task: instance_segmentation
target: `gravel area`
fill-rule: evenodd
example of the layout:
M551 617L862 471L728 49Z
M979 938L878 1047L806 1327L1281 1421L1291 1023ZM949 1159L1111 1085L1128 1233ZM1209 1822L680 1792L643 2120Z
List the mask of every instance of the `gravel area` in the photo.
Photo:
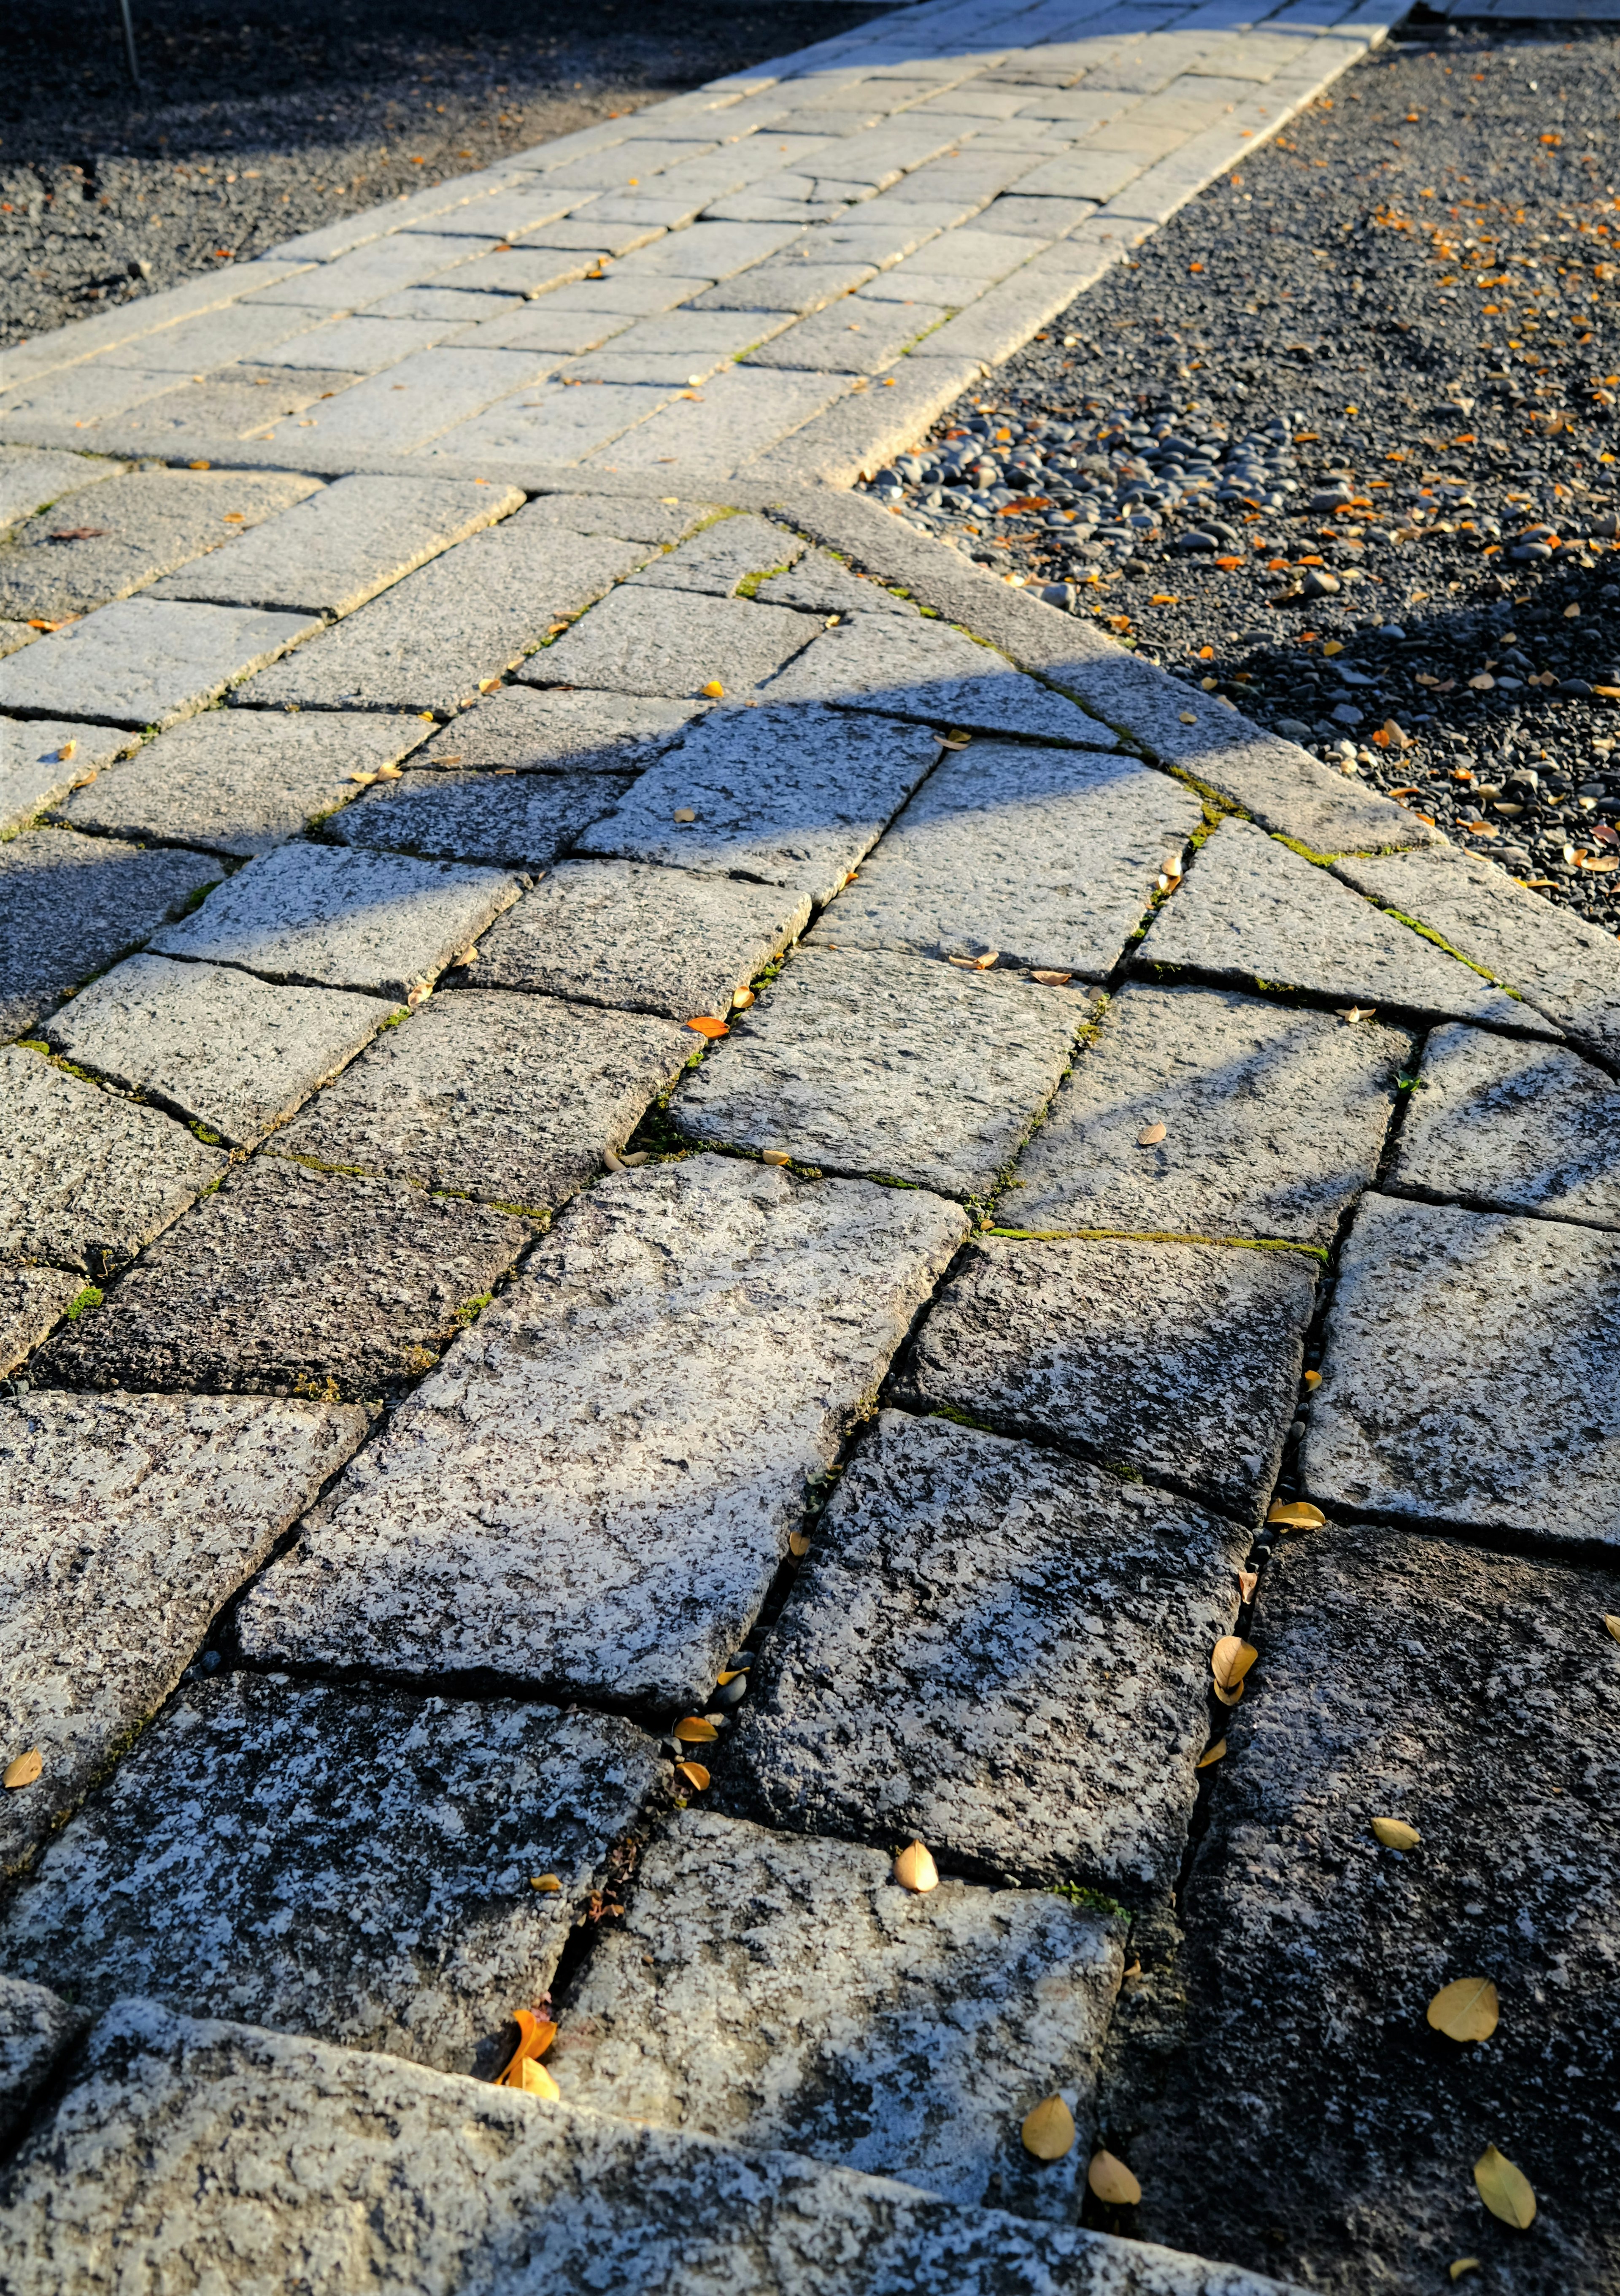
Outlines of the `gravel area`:
M1413 22L1248 162L1186 209L994 377L993 396L964 397L918 451L877 476L871 489L925 529L1111 629L1144 654L1388 793L1555 900L1610 929L1620 924L1620 570L1615 246L1620 242L1614 35L1574 28L1460 29Z
M493 0L285 0L282 5L200 10L183 0L133 0L143 86L130 86L117 8L108 0L69 0L49 11L8 11L0 89L0 348L105 307L268 249L299 233L459 174L861 23L881 8L831 0L700 0L667 16L618 0L601 0L586 26L562 0L531 0L520 12Z

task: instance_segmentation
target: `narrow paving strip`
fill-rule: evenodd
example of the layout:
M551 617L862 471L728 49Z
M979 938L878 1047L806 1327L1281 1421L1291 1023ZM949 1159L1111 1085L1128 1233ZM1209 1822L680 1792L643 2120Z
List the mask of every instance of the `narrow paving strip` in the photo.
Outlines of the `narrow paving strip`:
M0 2279L31 2296L135 2277L176 2289L547 2288L1181 2296L1431 2289L1455 2266L1518 2296L1571 2296L1620 2271L1599 2103L1613 2082L1612 1804L1620 1657L1612 1295L1620 1275L1620 948L1398 804L848 490L1377 42L1388 11L927 0L790 56L0 356L7 649L0 666L0 1476L7 1509L0 1705Z

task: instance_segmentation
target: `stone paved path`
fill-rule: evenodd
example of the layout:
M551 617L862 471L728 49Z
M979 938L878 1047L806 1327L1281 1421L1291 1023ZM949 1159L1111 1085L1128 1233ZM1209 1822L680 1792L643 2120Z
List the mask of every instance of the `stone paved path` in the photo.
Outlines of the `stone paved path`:
M1387 12L938 1L6 355L0 364L0 2280L17 2290L624 2288L1193 2296L1434 2289L1460 2261L1513 2296L1613 2287L1620 1547L1620 948L1381 800L843 490L1378 39ZM1460 2043L1425 2021L1442 1985L1493 1982L1498 2028ZM1494 2145L1535 2188L1533 2226L1488 2212L1472 2171ZM1019 2133L1051 2097L1073 2139L1046 2160Z

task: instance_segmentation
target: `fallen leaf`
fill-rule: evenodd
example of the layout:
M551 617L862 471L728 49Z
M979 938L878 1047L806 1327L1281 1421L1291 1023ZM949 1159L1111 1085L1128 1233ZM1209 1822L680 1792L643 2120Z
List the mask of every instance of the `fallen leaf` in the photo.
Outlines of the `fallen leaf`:
M1268 1524L1279 1526L1285 1529L1305 1529L1323 1528L1327 1519L1321 1511L1311 1503L1303 1501L1290 1502L1273 1502L1268 1511L1266 1520Z
M1247 1603L1252 1600L1257 1588L1258 1572L1255 1570L1238 1570L1237 1575L1241 1602Z
M672 1734L681 1743L704 1743L716 1742L720 1734L714 1725L700 1718L686 1717L675 1725Z
M939 1877L935 1862L926 1846L919 1840L914 1840L896 1857L893 1868L894 1879L903 1887L915 1893L921 1894L930 1891L938 1885Z
M523 2079L523 2068L543 2055L555 2038L558 2029L555 2023L537 2019L527 2009L520 2009L512 2013L511 2021L516 2022L520 2036L518 2047L494 2085L521 2088L528 2085Z
M694 1762L681 1762L675 1765L675 1772L689 1782L697 1792L708 1791L711 1783L709 1771L703 1765Z
M53 755L53 762L64 763L70 760L75 753L78 746L76 740L70 740L60 746Z
M1349 1025L1355 1025L1372 1017L1378 1008L1353 1006L1349 1008L1336 1008L1338 1016Z
M701 1015L690 1018L685 1024L688 1028L711 1040L722 1038L730 1033L726 1023L711 1016Z
M700 690L704 696L714 699L723 698L725 691L723 682L716 678L709 680L703 685Z
M1179 720L1185 725L1192 726L1198 723L1195 712L1181 712Z
M697 817L694 809L688 808L676 810L672 816L673 821L678 824L692 823Z
M549 2071L531 2059L524 2059L519 2067L518 2079L509 2084L527 2093L537 2095L552 2101L560 2101L561 2093L559 2086Z
M1235 1704L1242 1694L1244 1678L1258 1656L1257 1648L1235 1636L1226 1636L1217 1639L1211 1654L1211 1667L1216 1694L1223 1704Z
M111 529L90 526L80 526L53 531L47 538L53 542L68 542L105 537Z
M734 991L732 1002L732 1010L736 1011L747 1010L756 1002L756 995L751 988L744 986Z
M43 1761L39 1749L36 1747L15 1758L5 1769L0 1781L7 1790L18 1790L28 1786L37 1781L42 1774Z
M1488 2039L1499 2023L1499 2004L1496 1988L1490 1980L1470 1976L1450 1982L1436 1994L1428 2005L1426 2019L1430 2027L1461 2043Z
M1146 1146L1157 1145L1166 1137L1167 1125L1161 1120L1148 1126L1137 1135L1137 1144Z
M761 1152L763 1162L774 1166L782 1167L790 1166L792 1160L790 1152L779 1150L768 1150Z
M1211 1766L1222 1760L1227 1751L1227 1741L1223 1735L1201 1756L1195 1766L1198 1770Z
M1224 556L1215 559L1214 563L1219 570L1235 570L1245 562L1242 558L1235 556Z
M377 777L375 773L362 771L354 773L346 777L348 781L362 787L369 786Z
M811 1542L808 1535L803 1532L795 1532L790 1536L788 1544L790 1554L800 1560L808 1553Z
M1454 2283L1467 2274L1482 2268L1479 2259L1469 2257L1457 2259L1448 2267L1448 2276Z
M1304 1384L1313 1391L1321 1384L1322 1375L1319 1370L1306 1370L1303 1374Z
M721 1670L716 1675L716 1679L717 1686L724 1687L731 1682L747 1675L749 1669L742 1669Z
M999 960L1000 951L988 949L970 956L953 956L949 959L950 963L959 967L981 971L992 969Z
M1370 1822L1376 1839L1384 1846L1401 1850L1408 1850L1415 1847L1421 1840L1420 1833L1408 1824L1396 1818L1375 1817Z
M1620 1616L1606 1613L1604 1621L1607 1630L1616 1642L1620 1642Z
M560 1877L552 1874L530 1876L529 1887L537 1893L549 1895L560 1893L562 1886Z
M1495 679L1488 673L1483 672L1471 676L1468 681L1469 688L1477 691L1487 691L1494 689Z
M1324 656L1330 657L1336 656L1345 651L1344 643L1337 640L1329 640L1323 645L1321 650Z
M1087 2184L1095 2196L1106 2204L1118 2206L1135 2206L1141 2200L1141 2189L1136 2177L1122 2161L1105 2150L1100 2150L1092 2157L1087 2170Z
M1474 2166L1474 2177L1480 2197L1488 2210L1499 2219L1521 2230L1528 2228L1537 2212L1534 2192L1522 2172L1493 2145L1488 2146Z
M403 777L403 770L397 764L387 764L376 769L374 779L380 780L389 780Z
M1054 2094L1038 2103L1022 2121L1020 2135L1024 2148L1035 2157L1048 2162L1062 2159L1073 2146L1076 2132L1072 2114L1061 2096Z
M1047 986L1060 986L1068 984L1072 978L1072 973L1044 970L1035 970L1031 972L1029 978L1038 984Z

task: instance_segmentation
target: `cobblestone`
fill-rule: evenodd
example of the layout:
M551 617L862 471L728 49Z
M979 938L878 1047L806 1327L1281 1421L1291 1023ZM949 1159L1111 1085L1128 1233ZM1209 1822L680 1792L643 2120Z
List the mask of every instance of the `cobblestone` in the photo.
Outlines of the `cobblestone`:
M1620 1227L1620 1092L1607 1073L1563 1047L1523 1043L1456 1026L1434 1030L1424 1046L1420 1089L1410 1101L1389 1177L1392 1188L1435 1197L1460 1197L1480 1210L1533 1212L1600 1226Z
M16 2136L31 2103L58 2060L82 2036L89 2021L83 2013L43 1988L10 1976L0 1978L0 2141L10 2142Z
M633 787L633 776L594 773L505 774L444 770L416 774L369 791L327 824L327 834L343 845L375 850L421 854L524 869L547 868Z
M1117 738L1107 726L1014 668L1005 657L942 623L907 619L877 623L863 617L816 636L808 649L765 689L767 700L822 702L982 732L1000 733L1104 749L1117 747Z
M412 758L413 767L450 770L457 767L515 773L637 774L675 743L708 706L569 689L536 690L519 685L498 688Z
M0 1377L12 1371L51 1332L84 1289L80 1275L53 1267L0 1266Z
M593 687L619 693L699 701L716 685L733 699L752 691L814 637L816 626L803 615L744 600L686 593L675 616L659 591L626 586L613 594L527 665L522 674L530 682Z
M19 1036L53 1011L85 980L147 939L170 917L182 914L217 875L218 865L195 854L147 849L115 840L79 838L59 829L29 830L0 846L0 903L7 921L0 956L0 1035Z
M61 803L72 789L108 766L134 746L135 736L89 724L55 720L0 719L0 840L6 840Z
M321 627L314 619L286 613L137 598L119 601L51 634L0 663L0 709L58 718L79 717L139 730L162 726L199 711Z

